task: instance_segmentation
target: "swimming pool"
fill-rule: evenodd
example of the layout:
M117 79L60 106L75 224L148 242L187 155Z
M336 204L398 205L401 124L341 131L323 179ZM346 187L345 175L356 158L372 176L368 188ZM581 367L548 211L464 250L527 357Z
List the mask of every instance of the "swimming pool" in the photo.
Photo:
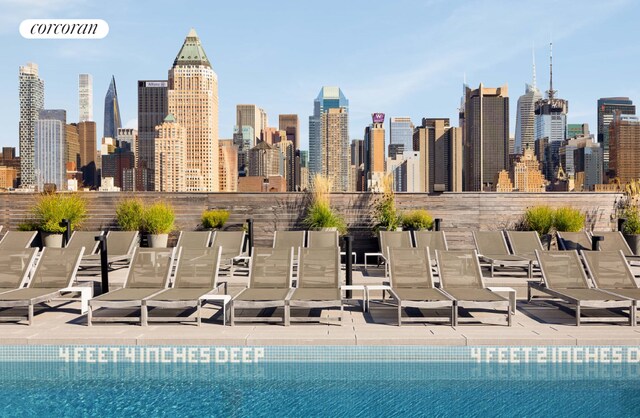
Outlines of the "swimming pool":
M486 347L473 351L468 347L437 348L433 347L312 347L300 349L296 347L262 347L264 356L257 361L231 362L231 346L215 361L190 363L188 350L183 352L181 347L155 347L151 351L129 346L138 357L128 362L124 356L102 363L90 361L94 357L82 357L89 348L98 353L99 347L81 347L77 362L66 358L62 347L31 348L17 361L9 361L0 352L0 416L129 416L134 415L157 416L431 416L550 416L640 416L640 363L628 356L629 348L597 347L591 351L568 349L554 362L539 362L538 348L530 348L530 362L513 362L523 351L504 350L508 363L498 362L499 357ZM156 355L163 348L171 362L163 364ZM545 355L548 360L557 349L546 347ZM416 355L417 361L410 360L399 354ZM335 358L318 360L317 353ZM197 347L193 355L203 354L202 347ZM148 353L154 353L148 362L144 361ZM451 356L449 362L443 357L448 351ZM72 355L77 347L67 347ZM367 360L368 353L377 353Z

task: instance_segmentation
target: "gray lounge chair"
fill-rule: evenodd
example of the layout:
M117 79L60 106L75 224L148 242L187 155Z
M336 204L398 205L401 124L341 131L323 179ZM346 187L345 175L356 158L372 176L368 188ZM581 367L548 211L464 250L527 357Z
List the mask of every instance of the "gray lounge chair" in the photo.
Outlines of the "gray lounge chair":
M108 266L111 270L128 267L133 255L134 249L138 246L139 236L138 231L109 231L106 235L108 259ZM80 268L84 270L87 269L99 269L101 266L101 258L100 254L92 254L83 258Z
M300 257L299 273L297 287L290 296L286 308L290 312L290 308L321 308L340 307L340 325L342 321L343 307L340 274L340 256L338 247L332 248L300 248ZM319 318L301 317L292 317L289 312L289 321L306 322L319 322Z
M601 236L605 239L599 242L601 252L602 251L622 251L628 262L637 265L640 263L640 256L634 254L624 237L620 231L608 232L595 232L591 231L591 236Z
M215 231L213 235L211 247L222 247L222 253L220 259L220 267L221 271L228 271L232 277L234 274L236 263L243 259L243 250L245 242L246 233L243 231Z
M0 250L18 250L28 248L30 247L32 242L37 235L37 231L7 231L0 242Z
M429 254L432 264L435 264L436 258L435 251L447 251L448 247L444 231L436 231L420 230L414 232L415 247L422 249L429 248Z
M626 260L625 255L622 251L604 251L585 251L581 253L587 267L587 270L597 288L613 294L627 298L632 299L634 303L634 311L637 311L638 302L640 299L640 289L635 281L634 276ZM637 325L635 315L632 315L633 325Z
M250 274L249 287L238 293L230 302L230 322L232 326L237 322L253 322L257 321L270 322L280 322L284 325L289 324L289 310L285 309L286 301L292 292L291 285L293 252L292 248L253 248L250 266ZM235 309L250 309L279 308L283 308L284 313L282 317L261 316L255 317L238 317Z
M393 248L412 248L413 244L411 236L411 231L379 231L379 240L380 252L376 253L365 253L365 269L367 266L367 258L375 256L378 258L378 262L377 266L380 266L383 262L385 265L385 276L388 276L388 268L387 257L388 249Z
M78 248L85 247L84 257L91 255L95 253L98 247L99 242L95 238L95 237L103 235L103 231L74 231L65 247L66 248Z
M18 321L27 319L29 325L33 323L34 306L38 304L59 298L62 294L62 290L71 286L78 268L84 249L50 248L44 248L27 287L18 289L0 294L0 308L27 307L28 311L26 316L0 317L1 321Z
M192 248L204 248L208 247L211 240L212 231L181 231L177 242L175 247Z
M307 248L335 248L339 247L339 235L337 231L308 231L307 234L308 243L307 244Z
M543 283L529 282L528 291L528 300L532 300L532 289L540 291L555 298L561 299L574 307L575 311L576 325L580 326L581 322L591 321L604 318L603 317L591 318L582 318L581 312L582 308L628 308L631 312L634 308L633 301L625 297L614 295L599 289L590 288L579 254L574 250L555 252L544 252L536 251L542 273ZM630 312L628 321L632 326L634 315Z
M95 322L138 322L142 324L146 322L144 315L146 311L142 311L140 317L121 316L105 317L93 317L93 310L101 308L114 308L118 309L131 308L141 308L143 299L148 298L167 289L175 248L136 248L131 263L123 288L112 291L93 298L89 302L87 325L91 326Z
M222 247L210 248L188 248L180 247L173 287L142 300L142 318L146 318L142 325L147 325L147 321L160 322L181 322L194 321L201 325L201 308L204 302L201 297L218 290L218 271ZM147 308L194 308L197 312L196 318L192 319L185 317L149 317Z
M510 253L502 231L473 231L474 240L480 259L489 264L490 268L490 277L494 277L495 266L505 268L518 267L526 269L528 279L532 277L532 270L533 258L527 258L521 255L514 255Z
M402 315L403 308L411 307L423 309L450 308L450 315L448 319L453 325L455 313L455 303L452 297L434 287L433 282L431 263L429 252L426 248L390 248L389 253L390 283L391 287L390 293L398 308L398 326L402 325L403 320ZM409 317L404 319L405 322L420 322L442 320L442 317Z
M505 308L507 319L507 324L511 327L512 319L512 312L514 308L509 300L493 292L485 287L477 253L473 251L437 251L438 265L440 276L441 289L456 300L456 308L453 322L455 327L458 323L458 307L471 308L491 308L498 309Z
M591 250L592 246L591 243L591 239L589 235L586 231L574 232L562 232L558 231L557 234L558 242L558 246L560 250L570 251L571 250L581 251L582 250Z
M0 250L0 294L22 288L27 283L30 271L34 264L38 251L37 247L19 250Z
M506 231L506 232L513 254L532 260L537 260L536 258L535 251L544 251L543 247L538 234L536 231Z

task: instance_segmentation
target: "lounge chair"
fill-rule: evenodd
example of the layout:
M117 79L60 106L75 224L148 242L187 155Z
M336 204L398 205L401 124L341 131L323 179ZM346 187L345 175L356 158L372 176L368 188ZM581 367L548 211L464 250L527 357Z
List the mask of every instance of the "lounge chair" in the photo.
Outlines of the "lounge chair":
M377 256L378 260L378 266L385 262L385 276L388 276L388 272L387 253L389 248L412 248L413 246L411 235L411 231L379 231L379 238L380 252L376 253L365 253L365 270L367 267L367 257Z
M557 234L558 242L558 246L560 250L570 251L571 250L581 251L582 250L591 250L592 246L591 242L591 238L586 231L574 232L562 232L558 231Z
M587 270L596 287L609 293L627 298L632 299L634 303L634 311L637 311L638 302L640 299L640 289L635 281L634 276L626 260L625 255L622 251L604 251L585 251L581 253L587 267ZM632 315L633 325L637 325L635 315Z
M243 251L246 233L243 231L215 231L213 235L211 247L222 247L222 253L220 259L220 269L223 271L229 271L229 275L233 276L235 269L235 263L242 260L244 252Z
M119 316L107 317L93 317L93 310L101 308L114 308L118 309L129 308L141 308L143 299L148 298L167 289L175 248L136 248L131 263L123 288L105 293L90 300L87 321L87 325L91 326L95 322L135 322L146 323L145 311L142 312L140 317Z
M218 290L218 271L222 247L210 248L188 248L180 247L174 283L173 287L142 300L142 318L146 318L142 325L147 325L147 321L160 322L179 322L194 321L201 325L201 307L204 302L201 297ZM192 319L185 317L149 317L147 308L194 308L197 312L196 318Z
M538 234L536 231L506 231L507 237L511 246L512 252L514 254L532 260L536 260L535 250L544 251L544 247L543 247Z
M134 249L138 246L139 235L138 231L110 231L106 234L107 246L107 251L108 257L107 262L110 270L128 267L133 255ZM88 269L99 269L101 266L101 254L92 254L83 258L80 268L83 270Z
M489 264L490 268L490 277L494 277L494 271L496 266L505 268L516 267L520 267L526 270L528 279L532 277L532 266L534 258L527 258L521 255L514 255L510 253L502 231L473 231L473 237L480 259Z
M28 248L30 247L32 242L37 235L37 231L7 231L0 242L0 250L18 250Z
M41 253L40 258L27 287L14 290L0 294L0 308L27 307L28 311L27 316L9 317L0 317L1 321L18 321L27 319L29 325L33 323L34 309L35 305L58 298L62 295L63 289L70 287L75 277L84 249L46 248Z
M211 240L212 231L181 231L179 235L176 247L191 248L204 248L208 247Z
M640 256L634 254L624 237L620 231L608 232L595 232L591 231L591 236L602 236L604 239L599 242L600 250L603 251L622 251L627 261L634 265L638 265L640 262Z
M250 264L250 274L249 287L238 293L230 302L230 322L233 327L236 321L253 322L258 321L273 322L280 322L284 325L289 324L289 311L285 309L286 301L292 292L291 285L293 253L293 248L253 248ZM236 309L244 309L281 308L284 312L283 317L236 317Z
M339 235L337 231L308 231L307 234L308 243L307 244L307 248L335 248L339 247Z
M22 288L28 281L30 271L33 266L38 251L37 247L19 250L0 250L0 294Z
M482 274L477 253L473 251L436 251L440 276L441 289L456 300L456 308L453 322L455 327L458 323L458 308L483 308L487 307L497 309L505 308L507 319L507 324L511 327L512 319L512 312L514 308L509 300L486 288Z
M95 253L98 247L99 243L95 238L95 237L103 235L103 231L74 231L71 236L69 240L65 246L65 248L78 248L83 247L85 248L84 257L86 257Z
M435 251L447 251L448 247L444 231L436 231L420 230L414 232L415 247L422 249L429 248L429 254L432 264L435 264L436 258Z
M542 273L543 283L529 282L528 291L528 300L532 300L532 288L564 301L573 306L575 310L576 325L580 327L581 321L593 321L594 318L582 318L581 312L582 308L627 308L631 311L633 307L633 301L625 297L617 296L599 289L590 288L579 254L574 250L555 252L544 252L536 251ZM633 324L633 316L630 311L628 323Z
M296 288L290 296L286 308L289 312L289 321L306 322L319 322L319 318L301 317L291 317L290 308L319 308L340 307L340 324L342 321L343 307L340 274L340 256L338 247L332 248L300 248L299 274Z
M450 308L450 315L448 319L453 325L455 313L455 303L452 297L434 287L432 273L430 255L426 248L390 248L389 253L390 283L391 288L389 292L397 305L398 309L398 326L402 326L402 310L409 307L425 309ZM421 317L410 317L403 320L407 322L418 322L433 321L435 318ZM439 316L436 320L443 320Z

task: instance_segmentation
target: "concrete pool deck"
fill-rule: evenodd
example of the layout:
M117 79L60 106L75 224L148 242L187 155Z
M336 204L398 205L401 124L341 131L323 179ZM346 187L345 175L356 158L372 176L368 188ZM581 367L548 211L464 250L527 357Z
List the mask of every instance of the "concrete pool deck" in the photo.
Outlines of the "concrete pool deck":
M489 311L462 311L461 318L478 320L478 322L453 327L447 324L409 324L398 327L396 323L397 307L372 302L370 311L363 313L360 305L346 305L342 325L306 324L293 324L289 327L263 323L222 326L222 310L210 303L203 308L203 324L199 327L193 324L159 324L146 327L128 324L97 324L91 327L86 327L86 315L79 315L80 302L53 302L49 305L37 307L33 325L0 322L0 345L196 345L229 346L356 345L373 346L377 345L476 346L482 345L521 346L561 345L565 346L612 345L640 345L640 327L631 327L625 324L588 323L576 328L573 312L558 301L536 299L531 303L519 299L512 327L506 327L505 314ZM383 274L382 268L363 270L359 265L354 271L354 283L380 284ZM490 279L491 284L510 286L527 283L522 276ZM240 289L246 278L235 277L230 281L232 294ZM125 271L113 272L110 279L115 283L123 279ZM325 310L321 315L335 317L340 313L336 310ZM437 313L445 318L449 313L444 310ZM354 291L354 296L358 298L362 292ZM412 315L420 315L419 311L413 310ZM0 315L8 314L0 310Z

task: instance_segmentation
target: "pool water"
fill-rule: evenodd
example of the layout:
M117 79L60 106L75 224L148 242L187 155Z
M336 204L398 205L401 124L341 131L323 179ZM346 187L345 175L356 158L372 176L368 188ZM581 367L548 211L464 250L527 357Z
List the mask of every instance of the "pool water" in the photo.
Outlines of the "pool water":
M636 364L537 364L516 365L461 363L285 363L192 365L188 364L96 364L49 362L0 362L0 416L199 416L284 416L288 417L393 416L640 416L640 366Z

